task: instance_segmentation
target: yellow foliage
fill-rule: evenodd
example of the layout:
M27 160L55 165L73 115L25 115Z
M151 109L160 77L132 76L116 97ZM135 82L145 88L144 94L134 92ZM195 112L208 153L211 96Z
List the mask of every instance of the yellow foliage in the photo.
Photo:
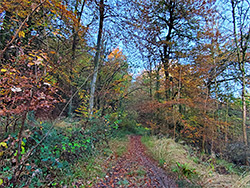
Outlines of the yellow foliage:
M82 100L82 105L81 103L80 107L75 110L77 112L81 114L78 116L87 117L88 117L89 113L88 112L88 105L89 95L85 93L87 92L84 90L81 91L83 92L79 92L79 96Z
M1 72L7 72L7 69L1 69Z
M7 143L3 142L2 143L1 141L0 146L2 146L6 148L8 148Z
M3 142L0 143L0 149L1 147L1 146L7 148L8 148L7 143ZM4 151L1 151L0 153L0 157L2 157L4 153ZM0 185L1 185L1 184L0 183Z
M24 38L25 36L25 35L24 31L21 31L18 33L19 37L20 38Z
M56 52L54 51L50 51L51 54L56 54Z
M121 57L122 55L122 51L120 51L120 50L118 47L116 48L108 55L108 59L116 58L116 59Z

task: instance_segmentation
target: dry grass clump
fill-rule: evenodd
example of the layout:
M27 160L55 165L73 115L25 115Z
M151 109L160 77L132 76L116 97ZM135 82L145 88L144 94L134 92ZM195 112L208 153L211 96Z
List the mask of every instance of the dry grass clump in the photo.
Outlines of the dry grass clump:
M55 127L60 128L68 128L72 127L72 123L71 123L64 121L60 121L56 123L55 126Z
M246 176L241 176L234 184L232 187L233 188L239 188L246 187L250 187L250 175L244 175Z
M187 149L183 145L176 143L173 139L163 138L159 139L155 137L142 137L142 141L148 149L150 153L156 160L160 161L164 161L164 167L171 169L177 168L177 163L182 164L187 168L192 169L195 174L196 178L192 180L192 176L188 178L192 181L194 181L198 184L203 187L215 188L226 187L232 187L237 188L250 187L250 174L243 177L239 177L238 175L233 173L227 174L220 174L214 170L214 164L208 161L205 163L201 161L197 162L197 160L201 160L197 157L193 156L191 157Z

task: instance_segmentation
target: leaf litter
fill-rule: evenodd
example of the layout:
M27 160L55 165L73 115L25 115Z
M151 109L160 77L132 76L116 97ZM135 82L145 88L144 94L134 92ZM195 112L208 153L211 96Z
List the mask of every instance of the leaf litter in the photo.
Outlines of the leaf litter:
M107 173L105 177L100 182L92 187L99 188L129 188L129 187L133 188L137 187L148 188L150 187L155 188L173 188L177 187L177 186L173 178L169 175L167 175L165 171L159 167L157 165L151 158L146 155L144 146L141 142L141 136L129 136L130 141L128 147L128 152L121 156L114 165Z

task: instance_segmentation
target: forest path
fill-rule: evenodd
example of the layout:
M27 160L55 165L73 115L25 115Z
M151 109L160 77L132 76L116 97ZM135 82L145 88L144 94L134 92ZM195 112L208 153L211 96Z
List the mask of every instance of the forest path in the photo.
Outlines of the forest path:
M102 187L113 188L111 187L120 188L125 188L129 187L134 188L138 187L153 188L173 188L177 187L173 179L167 175L165 171L156 165L156 163L145 154L145 146L141 142L141 136L130 136L129 138L130 140L128 148L128 152L121 157L115 164L112 168L106 175L104 179L96 185L94 187L98 188Z

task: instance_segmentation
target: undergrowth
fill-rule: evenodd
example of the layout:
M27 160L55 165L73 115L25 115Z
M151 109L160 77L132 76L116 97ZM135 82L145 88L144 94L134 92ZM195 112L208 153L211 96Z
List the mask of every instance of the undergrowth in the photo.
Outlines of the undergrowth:
M105 176L106 172L110 169L114 162L113 158L123 155L127 150L128 139L125 137L121 137L123 138L112 138L109 142L109 146L100 148L98 150L94 155L90 156L87 158L83 158L78 161L71 166L71 174L67 176L57 178L59 179L57 180L63 182L63 185L69 185L73 187L75 186L76 187L80 186L85 187L90 187L92 186Z
M109 149L109 141L118 128L118 121L110 121L108 116L100 118L95 118L87 123L70 119L66 119L62 120L58 123L54 124L29 118L25 126L25 131L22 137L21 153L18 159L19 163L16 158L18 145L18 133L14 132L6 133L0 143L0 187L26 187L24 186L35 187L62 186L66 185L75 186L74 184L84 185L92 176L97 177L93 174L102 174L101 165L105 160L113 151Z
M240 187L250 187L248 176L249 178L249 173L243 173L231 163L226 162L225 160L217 159L212 160L212 158L202 153L203 157L193 151L191 152L192 148L177 143L172 139L163 138L159 139L155 137L143 136L142 141L148 149L149 153L155 160L159 161L160 166L169 170L176 173L179 178L177 182L180 187ZM219 171L219 169L224 170L223 173ZM201 160L205 158L205 161Z

